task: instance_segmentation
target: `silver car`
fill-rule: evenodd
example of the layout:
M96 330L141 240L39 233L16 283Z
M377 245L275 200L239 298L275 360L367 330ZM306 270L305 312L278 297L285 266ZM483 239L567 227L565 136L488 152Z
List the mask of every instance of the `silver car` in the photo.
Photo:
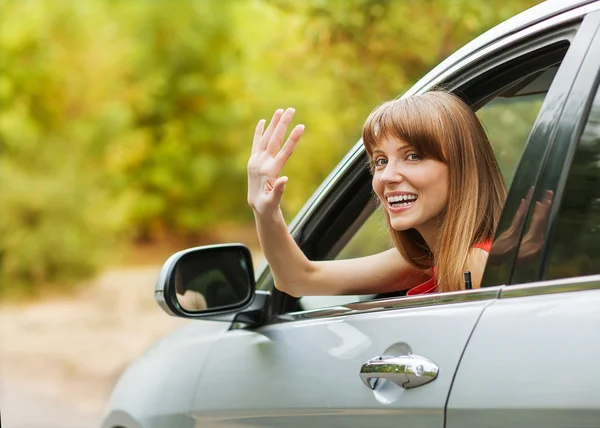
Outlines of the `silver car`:
M317 427L600 427L600 197L600 1L547 1L504 22L457 51L418 82L406 96L440 86L459 95L478 113L486 128L509 189L508 196L480 289L412 297L401 294L294 298L275 289L268 265L260 268L255 276L249 251L243 245L233 244L189 249L173 255L163 266L155 291L158 303L170 315L196 319L164 338L126 370L113 391L103 422L103 428ZM390 247L371 190L365 152L359 141L320 187L290 225L290 230L307 257L316 260L364 256ZM538 208L550 203L549 211Z

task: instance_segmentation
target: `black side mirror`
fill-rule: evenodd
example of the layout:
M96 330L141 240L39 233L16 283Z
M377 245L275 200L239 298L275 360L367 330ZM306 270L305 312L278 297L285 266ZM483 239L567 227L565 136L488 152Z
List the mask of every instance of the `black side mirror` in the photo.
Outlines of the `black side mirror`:
M235 313L251 304L255 294L255 282L251 254L247 247L241 244L226 244L197 247L181 251L171 256L162 267L155 289L155 297L159 306L169 314L190 318L196 318Z

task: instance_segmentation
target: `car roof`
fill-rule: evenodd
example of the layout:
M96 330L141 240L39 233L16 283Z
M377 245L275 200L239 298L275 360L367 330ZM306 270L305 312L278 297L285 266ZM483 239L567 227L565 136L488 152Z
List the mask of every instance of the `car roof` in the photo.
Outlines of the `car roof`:
M452 54L428 73L421 79L408 91L404 95L405 97L412 95L420 90L440 74L462 59L482 49L500 39L506 36L568 11L588 4L597 2L599 0L547 0L522 12L497 25L465 45Z

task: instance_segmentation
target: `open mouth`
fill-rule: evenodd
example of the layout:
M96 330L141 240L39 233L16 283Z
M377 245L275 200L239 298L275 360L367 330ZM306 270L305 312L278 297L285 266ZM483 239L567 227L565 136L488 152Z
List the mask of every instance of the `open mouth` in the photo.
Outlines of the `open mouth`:
M405 194L403 195L399 195L391 196L387 197L387 202L390 207L406 207L414 204L417 200L418 196L414 194Z

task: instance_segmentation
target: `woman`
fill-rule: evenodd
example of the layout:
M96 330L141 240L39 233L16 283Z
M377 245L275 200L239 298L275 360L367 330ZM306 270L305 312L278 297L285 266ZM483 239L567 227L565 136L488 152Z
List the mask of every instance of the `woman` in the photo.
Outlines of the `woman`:
M395 247L382 253L351 260L309 261L294 242L287 229L280 207L287 179L279 174L304 131L304 125L295 126L282 148L283 140L294 113L294 109L277 110L265 131L265 120L258 122L248 167L248 202L254 212L260 244L271 268L277 288L293 296L312 295L375 294L408 289L407 295L464 290L464 271L471 271L473 288L479 287L493 236L499 219L506 194L505 186L490 144L480 122L470 108L456 96L441 91L433 91L424 94L390 101L376 108L367 119L363 129L363 141L371 163L373 190L386 214L386 218Z

